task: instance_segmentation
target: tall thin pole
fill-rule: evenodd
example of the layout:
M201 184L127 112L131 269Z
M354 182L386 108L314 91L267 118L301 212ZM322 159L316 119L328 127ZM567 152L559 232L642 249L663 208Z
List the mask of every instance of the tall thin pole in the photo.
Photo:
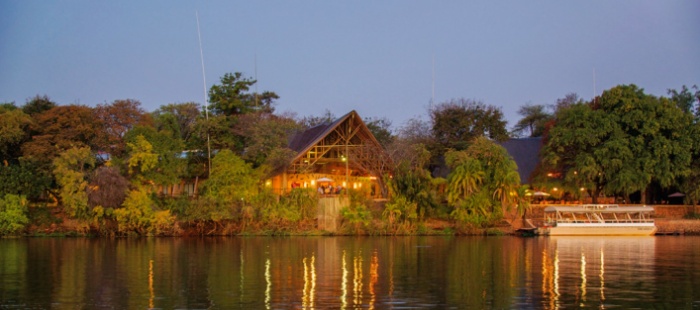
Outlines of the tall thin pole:
M196 15L198 36L201 62L203 81L203 88L205 108L205 117L207 121L209 120L208 113L208 98L206 80L204 61L201 37L200 27L198 15L198 11L196 11ZM211 172L211 156L210 137L209 132L207 127L207 142L208 164L208 176Z

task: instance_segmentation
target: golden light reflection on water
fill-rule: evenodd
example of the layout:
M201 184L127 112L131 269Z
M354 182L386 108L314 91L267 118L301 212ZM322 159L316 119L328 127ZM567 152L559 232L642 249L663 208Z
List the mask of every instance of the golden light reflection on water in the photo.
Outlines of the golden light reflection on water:
M149 300L149 308L153 309L154 307L155 309L154 302L155 297L154 286L154 273L153 268L154 260L152 259L150 260L149 261L149 267L148 282L148 286L150 295Z
M587 277L586 274L586 259L585 254L582 249L581 256L580 272L581 280L580 290L581 296L581 302L582 300L581 306L585 306L586 296Z
M272 282L270 268L271 262L269 258L266 260L265 269L265 278L266 282L265 299L265 305L266 309L271 309L271 296Z
M376 251L374 251L372 257L370 265L370 279L369 290L371 298L370 300L369 307L370 309L374 309L375 304L376 300L376 286L379 280L378 267L379 269L379 259Z
M600 298L601 302L605 302L605 280L604 276L605 272L605 266L604 251L602 247L600 250L600 270L599 274L600 282Z
M347 307L347 293L348 295L347 288L348 273L346 258L346 253L344 250L342 253L342 276L341 289L342 293L341 298L341 309L346 309Z
M635 277L635 268L627 264L633 264L640 266L652 265L654 258L653 254L655 239L651 237L615 237L597 238L575 237L549 237L549 246L542 249L542 292L543 300L547 301L547 309L557 309L561 307L560 303L562 296L566 296L567 300L574 299L577 307L589 307L595 304L599 308L605 308L607 296L606 280L610 282L610 275L606 273L606 267L611 263L613 268L612 281L619 281ZM611 253L615 260L606 262L606 255ZM588 277L589 273L598 277ZM579 285L571 285L575 283Z
M303 258L304 272L304 285L302 301L302 309L314 309L316 280L315 255L312 255L310 259L306 257Z
M354 273L353 290L354 297L353 304L356 305L362 305L363 293L362 289L363 285L363 274L362 265L363 261L361 253L353 258L353 269Z

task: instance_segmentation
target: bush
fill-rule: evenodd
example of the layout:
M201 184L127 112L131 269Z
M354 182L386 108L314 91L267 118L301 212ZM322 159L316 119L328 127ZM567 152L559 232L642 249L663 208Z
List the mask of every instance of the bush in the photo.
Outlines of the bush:
M118 225L118 231L121 233L126 233L135 232L141 234L146 234L150 232L152 222L154 218L154 212L153 207L155 205L150 196L145 190L132 190L129 193L122 207L113 211Z
M367 206L368 200L360 191L349 191L350 197L350 205L346 207L341 208L340 213L344 221L342 225L344 229L349 230L355 234L361 234L366 233L371 223L372 217L371 212Z
M0 201L0 234L3 235L15 234L24 229L29 222L27 215L27 202L25 197L11 194L7 194Z

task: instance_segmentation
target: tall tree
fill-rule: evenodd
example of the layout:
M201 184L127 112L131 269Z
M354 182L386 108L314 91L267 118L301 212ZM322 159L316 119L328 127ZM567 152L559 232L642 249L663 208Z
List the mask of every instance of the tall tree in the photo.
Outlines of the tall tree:
M519 107L518 114L522 116L522 117L514 127L512 132L517 135L529 135L529 137L539 137L543 135L545 129L545 125L552 119L552 115L546 112L546 107L543 105L533 105L527 104Z
M130 170L130 174L143 182L149 183L152 182L158 185L172 185L178 183L186 171L186 159L182 157L183 147L182 141L177 137L173 137L171 132L165 131L157 131L152 127L137 126L126 134L125 139L127 143L127 151L128 157L127 162Z
M109 152L114 156L122 156L125 149L124 135L133 128L139 125L150 125L152 122L150 116L142 109L139 101L131 99L116 100L109 104L98 104L94 110L95 118L101 123L102 127L98 134L98 146L101 151Z
M71 148L61 153L54 161L54 172L57 183L60 187L59 191L62 205L69 215L80 220L85 220L89 218L90 214L88 206L87 185L88 185L87 178L88 172L94 167L95 158L88 147Z
M0 162L7 165L9 160L10 161L17 159L20 155L19 149L21 144L29 138L29 130L32 120L30 116L26 114L21 110L16 108L13 104L6 104L1 106L0 107Z
M687 113L683 113L675 104L666 98L659 98L644 94L643 90L633 85L621 85L605 91L599 98L588 104L576 104L558 114L556 124L550 131L543 153L547 163L564 175L566 183L587 189L595 201L601 191L625 194L636 191L642 191L642 200L646 199L645 190L653 182L657 182L663 187L669 186L679 177L688 175L691 156L691 149L687 146L692 145L688 132L692 119Z
M24 156L50 162L62 151L75 147L89 147L96 150L97 139L101 125L99 121L94 118L92 109L86 106L80 105L67 105L65 106L58 106L39 114L35 115L34 121L30 127L30 131L32 135L32 139L22 145L22 152Z
M300 129L300 125L292 118L266 113L250 113L239 117L235 129L236 135L242 137L245 147L242 158L253 164L256 168L264 164L268 164L273 169L288 162L295 153L288 149L288 137L293 133Z
M214 113L230 116L254 112L264 112L271 113L274 111L273 102L280 97L273 92L266 91L261 94L253 93L249 93L250 89L257 81L253 79L244 77L239 71L234 73L226 73L220 80L221 84L212 86L209 91L209 99L212 104L211 107Z
M668 89L668 93L671 97L670 99L684 112L694 114L696 118L700 119L700 91L696 85L692 86L690 90L686 85L683 85L680 91L672 89ZM691 89L695 91L693 93Z
M500 109L477 101L462 99L458 99L436 105L430 111L432 126L432 132L435 143L434 148L437 152L433 155L441 155L448 149L462 150L466 149L474 138L481 136L486 136L494 140L501 141L508 139L508 133L506 129L506 122Z
M388 118L384 117L378 118L374 118L370 117L365 119L364 121L366 125L380 144L385 148L393 141L394 137L391 130L392 122Z
M202 109L199 104L192 102L185 103L169 104L162 106L153 113L155 124L157 130L168 130L178 135L181 140L185 142L187 149L199 149L204 148L204 145L199 145L196 138L197 132L197 122L202 116Z
M51 109L57 106L57 104L51 100L48 96L44 95L43 96L38 95L28 100L22 108L23 112L29 115L33 116L42 113Z

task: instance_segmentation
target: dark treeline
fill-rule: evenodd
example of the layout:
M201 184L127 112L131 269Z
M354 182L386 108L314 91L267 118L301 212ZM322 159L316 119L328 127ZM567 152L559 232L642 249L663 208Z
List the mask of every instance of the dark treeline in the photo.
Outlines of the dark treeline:
M97 105L57 104L47 96L35 96L20 106L13 103L0 104L0 234L51 232L110 235L236 234L245 233L282 234L314 232L317 198L315 190L296 189L279 197L264 182L296 154L286 146L289 134L336 119L329 111L319 116L300 116L275 113L277 94L269 91L258 93L249 91L256 81L237 73L225 74L209 91L209 110L196 103L170 103L150 112L144 111L139 100L125 99ZM650 189L683 191L689 201L696 202L700 194L699 93L696 88L669 91L669 98L648 95L634 85L624 85L607 90L589 103L570 95L551 106L525 105L519 111L523 118L508 132L501 108L475 101L458 99L435 105L428 112L429 120L413 119L394 129L389 118L368 118L364 121L394 161L394 174L386 177L390 198L378 211L362 192L350 191L351 204L340 211L343 218L340 233L373 234L435 233L430 224L436 220L449 225L442 233L465 233L487 228L509 215L524 214L529 206L528 190L558 186L577 199L586 191L593 199L601 195L650 197ZM543 136L542 160L536 176L523 187L515 163L499 142L518 135ZM169 188L186 182L193 184L197 195L176 195Z

